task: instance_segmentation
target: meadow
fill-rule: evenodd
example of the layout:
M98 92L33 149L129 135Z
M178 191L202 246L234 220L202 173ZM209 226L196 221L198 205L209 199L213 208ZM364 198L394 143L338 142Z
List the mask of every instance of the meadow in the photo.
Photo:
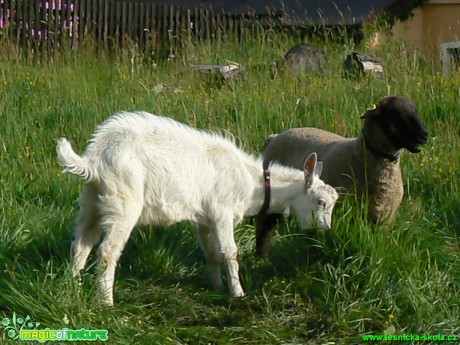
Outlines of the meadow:
M382 79L370 77L351 81L342 77L342 63L352 47L342 44L314 42L329 58L324 75L299 76L282 72L274 79L272 61L280 60L284 53L299 40L296 36L269 31L241 43L224 39L187 46L173 59L156 61L156 67L146 58L129 50L117 57L95 56L91 46L78 52L65 51L51 59L25 58L7 46L1 48L0 87L0 319L29 316L42 329L108 329L109 344L366 344L362 335L394 334L439 334L460 336L460 137L460 74L445 79L431 61L424 60L401 43L393 43L374 49L359 47L381 57L386 74ZM122 110L143 110L168 116L198 128L231 133L247 152L262 153L266 136L292 127L314 126L349 136L357 135L361 127L360 115L378 99L394 93L414 99L431 138L420 154L404 153L402 161L405 195L395 223L390 226L369 224L365 216L365 205L359 205L350 197L342 197L334 212L333 229L324 235L315 230L301 231L292 219L279 226L272 242L269 261L256 258L254 219L247 219L236 228L242 286L248 295L240 299L230 298L227 291L214 291L209 288L209 274L205 259L197 244L193 225L184 223L169 227L136 227L119 263L115 288L115 307L106 309L98 306L95 288L95 250L83 275L81 287L70 275L69 262L73 223L78 209L80 182L60 172L55 153L56 139L62 136L71 139L77 152L83 152L95 127L110 115ZM190 64L222 63L226 59L242 63L247 71L242 79L226 82L191 71ZM0 327L1 344L17 344L18 340L9 339L5 321Z

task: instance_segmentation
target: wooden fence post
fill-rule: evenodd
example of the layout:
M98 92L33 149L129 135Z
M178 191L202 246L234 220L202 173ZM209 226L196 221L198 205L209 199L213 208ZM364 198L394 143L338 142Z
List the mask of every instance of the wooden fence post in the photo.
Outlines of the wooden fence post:
M93 39L99 53L107 49L110 53L115 49L126 48L128 44L135 44L138 48L168 51L169 55L177 55L179 49L196 40L220 40L223 36L234 37L241 41L244 34L245 20L202 8L189 9L180 6L166 5L138 1L118 0L3 0L0 4L0 23L4 41L12 43L25 53L30 49L40 54L50 56L60 48L65 47L75 50L81 47L83 42L88 39Z

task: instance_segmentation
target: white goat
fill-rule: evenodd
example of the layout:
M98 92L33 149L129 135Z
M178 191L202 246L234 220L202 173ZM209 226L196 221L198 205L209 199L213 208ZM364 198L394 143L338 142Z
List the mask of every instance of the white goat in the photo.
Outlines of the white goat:
M85 153L82 158L74 152L69 142L64 138L59 139L57 149L59 164L65 167L64 172L68 172L83 180L84 184L80 202L81 207L76 221L75 238L72 244L73 262L73 273L76 277L84 267L91 249L99 240L101 233L105 234L98 250L99 288L103 304L113 305L113 287L116 264L135 224L160 224L169 225L183 221L190 221L198 224L198 238L211 266L212 284L214 288L222 288L220 267L223 258L227 265L229 289L232 296L244 296L238 275L237 250L232 229L244 216L257 215L264 202L264 180L261 159L257 159L239 150L232 141L188 127L173 120L144 112L118 114L111 117L98 127ZM329 228L331 223L331 213L338 195L334 189L321 181L315 172L317 159L314 153L306 161L304 171L289 168L274 164L270 165L272 190L268 213L281 213L289 206L292 215L296 216L303 228L309 227L315 222L319 228Z

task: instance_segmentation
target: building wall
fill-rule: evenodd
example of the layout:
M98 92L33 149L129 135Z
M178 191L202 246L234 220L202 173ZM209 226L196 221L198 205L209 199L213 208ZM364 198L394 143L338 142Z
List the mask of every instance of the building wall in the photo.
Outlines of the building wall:
M424 42L424 37L423 30L424 32L423 21L423 10L420 8L418 8L413 11L414 15L411 19L403 22L397 22L392 30L392 35L398 40L404 40L408 44L417 49L421 51L423 50Z
M460 0L429 0L425 4L414 10L414 15L410 20L396 23L392 30L394 38L406 41L408 44L421 51L425 57L434 57L438 62L441 52L439 44L452 41L460 41Z

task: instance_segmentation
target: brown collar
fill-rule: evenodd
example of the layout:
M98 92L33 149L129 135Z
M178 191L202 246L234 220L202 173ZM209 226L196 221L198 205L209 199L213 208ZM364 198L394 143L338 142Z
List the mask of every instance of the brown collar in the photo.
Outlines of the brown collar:
M264 202L259 212L259 215L264 214L268 211L270 205L271 191L270 184L271 176L268 167L269 166L265 167L265 162L264 165L263 173L264 179L264 187L265 193Z
M379 149L372 144L370 140L369 141L363 131L361 131L364 143L365 143L365 148L367 149L376 156L379 157L384 158L391 161L392 163L396 163L398 160L398 156L392 155L384 152Z

